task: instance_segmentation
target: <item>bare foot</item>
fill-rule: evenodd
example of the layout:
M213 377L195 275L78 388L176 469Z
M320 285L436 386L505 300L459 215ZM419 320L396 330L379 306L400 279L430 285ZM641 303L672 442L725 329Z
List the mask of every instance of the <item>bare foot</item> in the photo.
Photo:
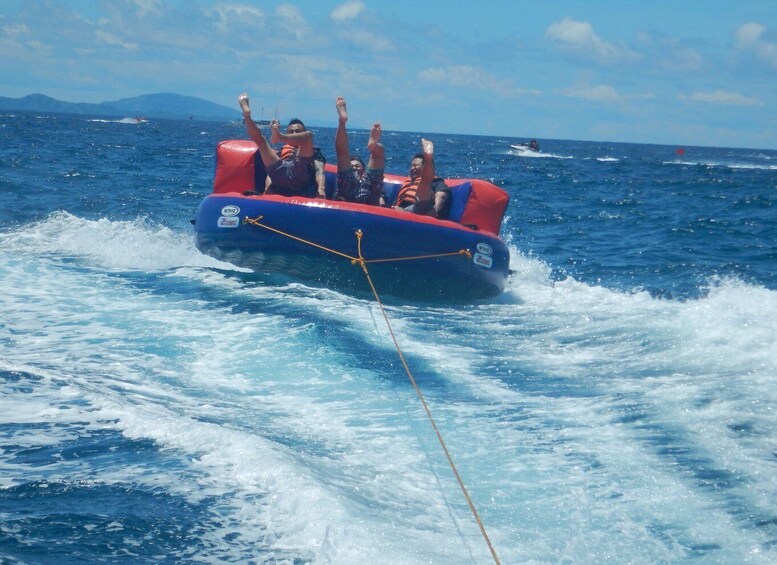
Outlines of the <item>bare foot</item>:
M336 106L340 122L346 122L348 118L347 113L346 102L343 97L338 97L336 100Z
M434 152L434 146L432 142L428 140L422 138L421 143L424 155L433 156Z
M277 119L273 119L270 123L271 135L271 143L277 143L281 142L280 125L279 121Z
M249 102L249 97L247 93L243 93L238 96L238 102L243 113L251 113Z
M373 126L370 133L367 146L369 151L372 152L380 145L380 138L382 133L381 124L376 122Z

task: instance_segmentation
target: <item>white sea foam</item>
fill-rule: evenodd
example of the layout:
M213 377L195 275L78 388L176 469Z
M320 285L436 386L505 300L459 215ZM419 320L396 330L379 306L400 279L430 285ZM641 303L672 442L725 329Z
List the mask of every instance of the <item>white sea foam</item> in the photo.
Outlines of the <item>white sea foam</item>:
M106 219L89 220L64 212L55 212L42 221L0 233L0 242L10 251L27 254L81 257L104 269L126 269L148 271L161 270L181 266L215 267L242 270L228 264L216 261L202 254L194 247L192 234L175 232L164 226L154 226L142 218L132 221L119 221Z
M513 149L508 150L508 154L526 158L556 159L566 160L569 159L573 159L574 157L570 155L564 155L552 153L542 152L537 152L526 149Z
M711 168L722 168L748 170L777 170L777 165L748 162L738 162L711 160L703 161L673 160L671 161L665 161L661 164L668 165L695 166L701 166Z
M406 545L420 528L426 541L437 537L442 556L449 550L442 541L449 537L446 506L432 486L414 441L394 426L403 419L394 394L377 391L357 374L345 379L338 359L320 358L315 367L294 358L294 352L313 328L270 316L230 315L223 309L199 312L169 303L160 310L153 296L133 296L128 288L108 295L105 286L65 301L60 298L76 281L73 275L48 281L62 293L39 287L27 299L38 306L7 321L19 334L15 355L34 364L44 350L56 365L57 381L79 391L78 397L87 404L69 414L71 422L90 422L89 427L110 425L129 438L154 440L161 447L187 453L199 478L196 483L177 483L175 476L155 475L152 485L196 502L212 495L224 500L218 511L223 525L210 533L216 546L228 531L239 530L244 544L266 543L271 547L295 547L313 557L374 562L386 556L399 563L415 562L414 553L427 542ZM52 384L32 417L28 407L4 402L8 421L38 421L52 417L62 420L61 384ZM130 471L100 478L108 482L148 482L144 476ZM295 444L309 445L312 453L301 458L274 441L276 437ZM178 340L166 346L182 350L175 357L151 353L180 333ZM393 528L369 515L376 505L385 507L381 514L403 526ZM86 309L98 310L103 321L88 322L79 313ZM17 469L16 476L30 477L41 470ZM58 443L73 439L72 431L55 436ZM41 445L40 439L15 437L31 446ZM386 411L384 424L378 424L380 411ZM224 551L246 551L243 544ZM45 328L35 339L33 327ZM69 466L70 480L79 475ZM132 310L121 305L132 299Z
M118 280L77 269L61 269L45 257L51 251L101 261L109 271L117 267L108 243L96 250L90 241L78 248L78 227L52 240L25 233L36 255L21 268L13 261L1 267L9 289L2 300L5 328L13 330L15 348L6 351L13 365L38 374L44 366L54 367L57 384L41 385L43 401L34 416L19 417L25 408L8 402L8 422L41 421L54 405L54 418L63 416L62 386L76 390L86 405L72 412L74 421L113 427L129 438L151 439L164 448L191 454L193 469L203 477L198 484L176 484L175 476L155 476L154 484L197 501L210 494L223 498L223 528L212 531L214 545L231 529L238 529L246 542L293 547L312 557L375 562L387 556L399 563L416 562L415 553L436 536L442 557L452 550L442 541L450 536L448 510L429 480L426 464L413 439L394 427L405 412L392 391L377 394L365 371L343 372L341 354L321 351L315 366L299 355L300 348L315 345L315 326L301 319L255 313L233 314L228 306L201 310L200 301L154 296ZM262 288L236 286L231 278L208 278L204 282L217 285L228 304L232 293L261 300L280 298ZM322 452L302 459L275 442L275 437ZM143 475L130 472L100 479L104 481L147 482ZM393 528L369 515L376 505L384 505L390 522L404 525ZM118 265L134 270L150 264L137 256L134 265L124 258ZM378 425L375 411L386 411L386 423ZM32 476L33 469L17 469L16 476ZM32 446L42 443L30 436L21 440ZM171 241L161 238L155 245L168 248ZM77 435L55 436L61 444ZM155 259L153 268L170 267ZM373 411L373 417L364 419L364 409ZM189 269L184 276L195 276L199 272ZM40 281L31 289L25 281ZM123 243L113 240L118 253ZM117 225L125 235L129 226ZM417 536L417 546L406 543Z
M92 119L87 120L91 122L102 123L108 123L131 124L135 124L146 123L149 121L144 118L136 118L127 117L119 119L102 119L98 118Z
M27 446L67 444L88 430L111 429L129 439L150 440L189 463L189 481L172 471L117 467L100 475L99 481L153 485L198 504L215 496L214 521L207 534L212 560L241 560L256 546L318 562L488 562L487 553L394 348L380 309L369 301L298 284L275 287L241 278L238 272L197 253L189 236L146 222L89 221L61 212L40 222L0 234L0 320L0 370L35 375L28 394L0 394L0 424L62 422L44 433L29 427L13 439ZM688 546L727 539L717 556L729 563L760 548L761 533L738 522L732 507L769 515L774 490L769 452L774 450L777 298L773 291L734 280L712 280L707 294L695 300L664 300L642 292L622 292L569 279L554 281L547 263L512 249L510 286L500 299L461 307L387 306L392 329L504 562L595 561L606 545L616 562L674 562L688 557ZM90 477L87 460L42 469L22 466L0 453L0 467L5 477ZM725 471L744 477L742 484L724 490L700 488L693 473ZM172 282L191 291L165 292L157 281ZM752 442L731 430L751 429ZM768 562L768 554L754 555L753 563ZM236 531L240 541L224 541Z

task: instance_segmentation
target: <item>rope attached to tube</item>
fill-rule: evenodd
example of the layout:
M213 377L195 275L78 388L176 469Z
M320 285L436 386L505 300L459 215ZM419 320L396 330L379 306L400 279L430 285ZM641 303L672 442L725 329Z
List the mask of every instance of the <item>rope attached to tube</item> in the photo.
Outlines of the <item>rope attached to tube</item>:
M271 227L261 222L263 215L256 218L244 218L243 223L260 227L303 243L334 254L349 260L353 264L361 267L381 312L402 365L419 399L435 433L449 465L485 541L496 564L501 565L499 558L476 508L462 479L422 392L415 379L396 338L385 309L367 268L368 263L436 258L446 256L461 255L471 258L471 252L467 249L449 253L398 258L365 260L362 253L362 242L364 235L360 228L355 231L358 256L354 257L336 250L315 243Z

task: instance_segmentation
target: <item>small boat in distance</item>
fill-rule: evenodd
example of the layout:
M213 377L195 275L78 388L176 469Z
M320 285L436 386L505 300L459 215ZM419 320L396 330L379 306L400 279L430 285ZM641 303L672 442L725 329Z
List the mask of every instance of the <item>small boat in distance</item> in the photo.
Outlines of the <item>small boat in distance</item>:
M511 148L516 150L520 152L530 152L537 153L541 152L539 145L536 139L532 139L529 143L511 144Z
M119 119L109 120L101 119L91 120L93 121L106 122L126 124L135 124L148 123L147 119L141 116L136 116L134 117L127 117Z

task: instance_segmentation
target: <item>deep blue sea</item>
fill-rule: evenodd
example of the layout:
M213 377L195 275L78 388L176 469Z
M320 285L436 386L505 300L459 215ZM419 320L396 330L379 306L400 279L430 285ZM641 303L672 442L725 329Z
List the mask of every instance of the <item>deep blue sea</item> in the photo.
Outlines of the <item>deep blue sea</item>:
M247 138L242 126L210 122L112 120L4 113L0 123L0 563L483 564L495 562L399 358L380 309L373 300L239 269L198 253L190 222L200 201L212 188L216 143L225 138ZM542 140L540 156L521 156L509 146L527 139L423 133L435 142L438 171L444 177L481 177L503 187L512 196L501 234L510 246L513 275L504 294L493 300L461 304L390 304L385 313L498 557L505 564L771 564L777 562L777 151L669 146ZM404 173L422 134L384 132L389 172ZM318 128L315 139L332 163L334 129ZM364 153L367 131L352 131L352 148Z

